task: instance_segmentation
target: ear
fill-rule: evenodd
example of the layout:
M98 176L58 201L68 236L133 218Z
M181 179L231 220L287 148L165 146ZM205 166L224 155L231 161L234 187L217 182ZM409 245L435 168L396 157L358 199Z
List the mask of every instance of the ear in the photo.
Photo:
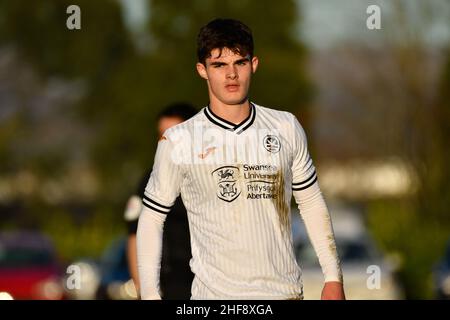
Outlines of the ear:
M206 70L206 68L203 63L198 62L196 65L196 67L197 71L200 76L201 77L206 80L208 80L208 76Z
M252 73L255 73L257 69L259 62L259 61L258 57L254 56L252 59L251 64L252 62Z

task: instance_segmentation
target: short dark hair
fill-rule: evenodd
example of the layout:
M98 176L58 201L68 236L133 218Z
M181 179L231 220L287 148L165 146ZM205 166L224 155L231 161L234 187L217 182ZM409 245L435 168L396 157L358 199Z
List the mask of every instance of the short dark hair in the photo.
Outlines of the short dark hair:
M157 120L160 120L161 118L168 117L178 117L185 121L192 117L193 116L199 111L191 105L191 104L183 102L177 102L169 105L162 110L157 116Z
M200 29L197 39L197 52L198 62L205 64L206 59L211 56L211 51L215 49L220 49L227 48L231 50L235 53L245 57L248 54L253 57L254 46L252 33L249 27L240 21L232 19L222 19L218 18L211 21Z

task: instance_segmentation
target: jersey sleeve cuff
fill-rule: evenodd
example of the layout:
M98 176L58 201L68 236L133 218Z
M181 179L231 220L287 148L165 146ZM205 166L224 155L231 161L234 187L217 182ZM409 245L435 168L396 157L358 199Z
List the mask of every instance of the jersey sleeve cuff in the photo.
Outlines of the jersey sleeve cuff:
M295 183L292 184L292 190L295 191L299 191L304 190L313 185L317 180L317 175L315 169L310 176L306 179L301 182Z
M152 198L145 195L144 194L142 201L143 205L150 209L163 214L168 214L172 208L173 207L173 203L171 206L167 206L160 203L160 202L153 199Z

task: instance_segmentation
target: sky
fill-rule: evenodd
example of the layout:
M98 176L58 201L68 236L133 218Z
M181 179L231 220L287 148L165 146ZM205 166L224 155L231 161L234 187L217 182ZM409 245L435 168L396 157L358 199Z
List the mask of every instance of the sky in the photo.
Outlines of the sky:
M122 6L123 10L123 16L125 23L132 31L139 32L140 29L145 27L145 25L149 17L150 13L150 9L148 5L148 0L118 0Z
M386 38L397 35L401 37L400 24L392 14L396 1L392 0L298 0L299 13L303 20L296 28L296 32L301 40L314 49L328 48L348 41L355 42L369 42L376 44L386 40ZM410 31L419 30L425 34L426 41L433 45L448 45L450 37L450 0L409 0L401 2L406 3L406 26ZM117 0L122 4L125 23L132 31L139 32L140 28L144 27L147 20L150 16L150 9L147 0ZM366 19L370 16L366 12L368 5L379 5L381 12L381 30L367 30ZM431 18L427 20L424 5L430 9L429 15Z
M298 0L300 13L302 17L302 23L298 27L300 38L313 48L326 48L347 41L380 43L390 37L401 34L401 24L398 18L393 15L393 10L396 0ZM410 32L419 31L424 33L427 43L437 45L448 45L450 38L450 0L409 0L400 2L405 4L406 27ZM381 30L369 30L366 25L366 21L369 16L365 11L370 4L379 6L381 14ZM426 8L430 10L427 17Z

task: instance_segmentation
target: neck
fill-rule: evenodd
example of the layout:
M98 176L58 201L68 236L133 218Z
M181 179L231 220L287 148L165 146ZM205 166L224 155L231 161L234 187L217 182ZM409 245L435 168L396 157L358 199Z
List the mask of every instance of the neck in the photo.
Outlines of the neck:
M247 98L239 104L228 105L223 103L219 101L213 101L212 99L209 106L213 113L222 118L226 120L235 124L239 124L249 116L250 112L250 104Z

